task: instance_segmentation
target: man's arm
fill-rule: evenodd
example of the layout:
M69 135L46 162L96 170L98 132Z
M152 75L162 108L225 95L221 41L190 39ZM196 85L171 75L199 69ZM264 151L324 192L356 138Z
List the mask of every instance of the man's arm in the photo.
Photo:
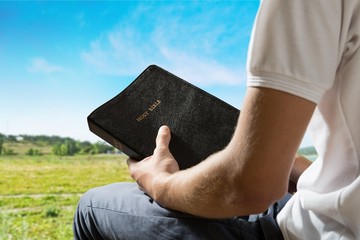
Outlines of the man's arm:
M202 162L192 168L180 171L168 148L170 133L168 128L161 128L157 138L157 146L154 151L154 155L140 162L129 160L130 173L144 191L160 204L165 207L199 216L217 218L263 212L271 204L282 197L288 189L288 183L295 155L313 112L315 104L302 98L279 91L265 88L249 88L247 92L244 105L233 137L227 147L223 150L210 156Z

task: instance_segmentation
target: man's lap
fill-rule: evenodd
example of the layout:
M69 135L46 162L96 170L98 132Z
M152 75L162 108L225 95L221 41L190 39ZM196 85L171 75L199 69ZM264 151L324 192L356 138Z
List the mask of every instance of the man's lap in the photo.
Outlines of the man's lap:
M266 214L260 215L256 215L244 218L212 219L205 219L163 208L142 192L135 183L117 183L93 189L89 191L81 198L74 220L74 235L75 239L183 239L281 239L281 233L275 222L274 209L276 215L277 206L270 208ZM267 236L263 238L263 233Z

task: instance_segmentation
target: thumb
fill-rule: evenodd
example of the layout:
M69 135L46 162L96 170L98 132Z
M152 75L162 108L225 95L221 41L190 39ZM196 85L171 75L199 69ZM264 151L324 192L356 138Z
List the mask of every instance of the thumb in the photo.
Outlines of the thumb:
M169 145L171 138L171 134L170 129L169 127L164 125L160 127L156 138L156 148L161 148L159 149L168 148L169 146Z

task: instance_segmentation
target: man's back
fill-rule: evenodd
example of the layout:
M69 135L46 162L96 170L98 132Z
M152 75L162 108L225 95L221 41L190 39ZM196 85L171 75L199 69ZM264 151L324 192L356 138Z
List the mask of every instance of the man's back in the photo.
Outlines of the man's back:
M334 82L331 88L326 91L315 112L311 123L310 128L319 157L304 173L299 180L298 192L289 202L280 214L278 220L286 239L311 239L315 236L322 239L358 239L360 235L360 219L357 209L360 198L360 95L360 53L359 49L360 43L359 39L360 31L360 6L359 1L343 1L342 16L335 25L341 21L339 45L339 65Z

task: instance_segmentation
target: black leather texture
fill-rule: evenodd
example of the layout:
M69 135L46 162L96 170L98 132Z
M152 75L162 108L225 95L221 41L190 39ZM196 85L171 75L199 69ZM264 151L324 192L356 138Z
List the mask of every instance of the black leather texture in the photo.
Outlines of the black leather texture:
M155 65L151 65L147 68L124 90L112 99L100 106L89 115L87 120L91 131L133 159L140 160L152 154L155 147L155 140L159 126L166 125L170 127L172 136L169 148L182 169L188 168L198 163L210 155L224 148L232 137L240 111L225 102L163 69Z

